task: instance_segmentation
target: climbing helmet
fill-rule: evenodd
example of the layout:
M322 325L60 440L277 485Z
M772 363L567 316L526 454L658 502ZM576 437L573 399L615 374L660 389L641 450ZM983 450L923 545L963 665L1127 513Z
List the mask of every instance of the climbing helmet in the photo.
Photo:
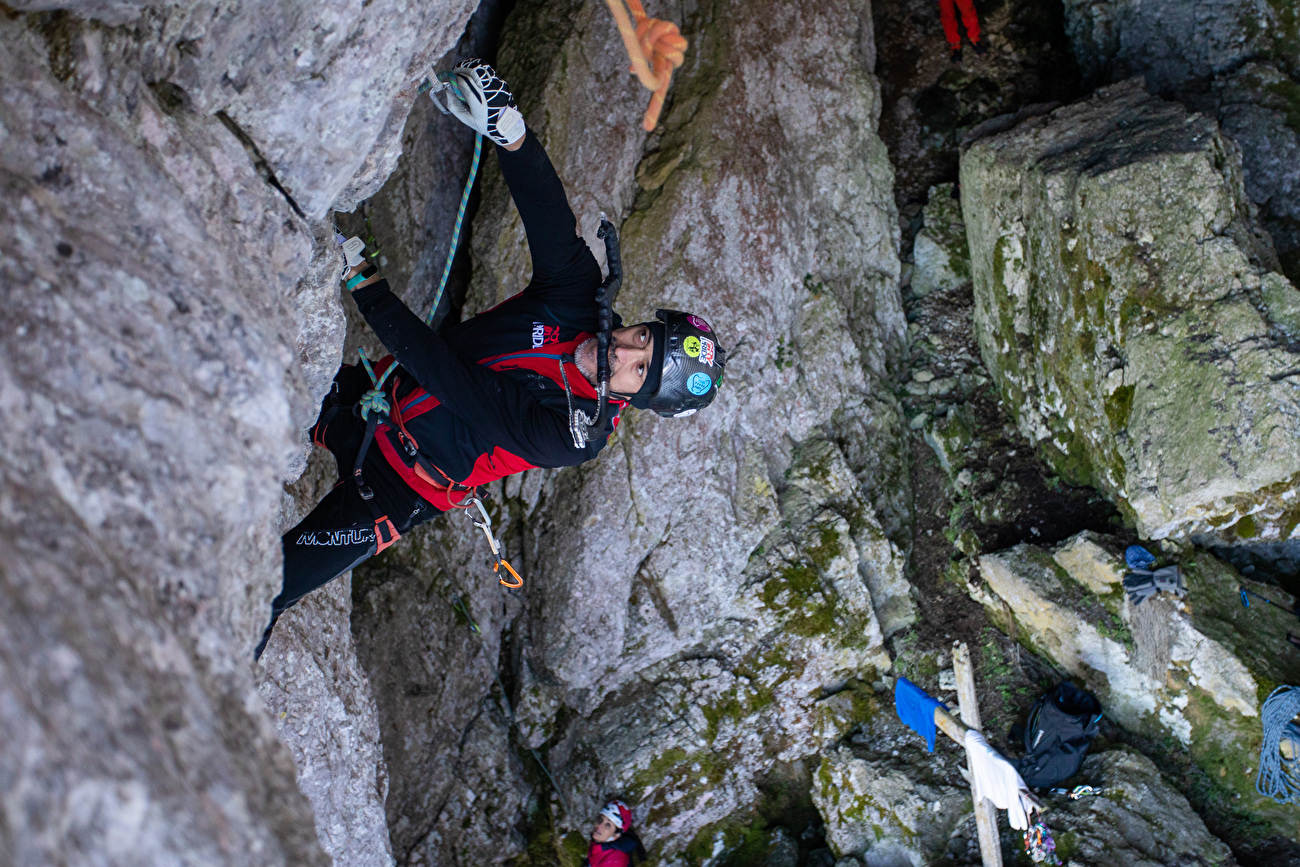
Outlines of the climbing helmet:
M609 819L620 832L627 832L632 827L632 813L630 807L621 800L615 800L606 804L599 816Z
M713 401L722 382L726 354L710 324L700 316L679 311L660 309L654 314L660 323L649 323L656 335L662 335L663 346L658 389L651 395L638 394L632 401L634 406L651 409L663 417L685 417L693 414Z

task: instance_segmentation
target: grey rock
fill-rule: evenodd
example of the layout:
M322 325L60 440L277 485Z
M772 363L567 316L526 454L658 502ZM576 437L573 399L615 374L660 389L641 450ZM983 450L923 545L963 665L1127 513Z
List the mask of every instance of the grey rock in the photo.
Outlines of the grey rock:
M354 572L353 628L358 657L370 680L378 712L385 761L391 779L386 809L394 853L399 860L414 864L493 864L521 853L524 843L510 830L521 817L531 789L508 743L508 706L495 688L503 628L517 613L518 605L498 584L487 564L482 534L459 512L434 521ZM527 564L510 555L529 578Z
M951 837L971 814L970 790L956 770L965 762L955 761L946 745L934 753L926 752L924 742L895 720L872 723L873 749L838 747L823 753L811 794L826 825L827 842L839 856L855 856L871 867L906 867L933 862L945 853ZM884 749L884 736L898 749Z
M1269 232L1284 270L1293 283L1300 279L1300 115L1296 115L1296 106L1300 104L1300 85L1294 78L1267 64L1251 63L1216 82L1213 101L1222 129L1241 148L1244 180L1247 194L1259 208L1261 223Z
M892 383L904 339L891 168L875 129L878 88L857 48L862 2L777 12L665 10L692 42L659 133L648 137L638 126L647 96L625 72L626 56L601 4L526 2L515 7L502 36L498 66L558 168L589 244L602 209L621 224L627 280L618 307L629 322L649 317L657 305L693 310L716 324L723 345L736 348L718 404L686 421L629 412L601 459L580 469L526 474L494 488L513 554L525 577L522 605L485 577L481 542L460 515L441 518L355 575L358 653L373 682L391 782L388 809L394 852L436 858L458 828L468 792L490 792L500 818L452 847L468 862L518 851L507 830L530 800L565 841L582 838L600 802L617 793L631 801L655 853L670 859L698 835L723 837L723 822L759 799L758 780L777 763L796 761L854 725L851 695L889 666L881 628L899 629L916 616L896 539L907 515L906 463ZM490 153L483 166L483 201L473 225L473 277L464 312L483 309L520 290L528 276L527 251L516 215ZM506 774L479 787L462 780L462 733L506 708L492 675L498 662L509 671L518 744L536 750L560 784L561 798ZM433 226L436 194L412 180L374 210L394 225ZM482 646L455 617L451 600L465 594L487 642ZM395 255L416 284L421 252ZM503 769L513 762L501 727L494 762ZM532 780L540 779L533 755L519 752ZM509 653L501 655L502 630L509 622Z
M833 741L856 723L854 694L889 667L848 519L801 491L796 481L781 499L781 513L789 525L770 532L728 598L716 587L713 622L693 655L644 667L588 717L574 722L550 751L568 802L594 812L606 792L624 792L645 816L644 840L670 854L705 828L753 804L758 796L757 781L778 762L792 762ZM640 617L685 620L681 612L663 601L671 590L660 587L657 612L654 588L637 588L631 601ZM817 473L818 465L797 465L792 477Z
M0 452L7 521L46 529L5 533L6 657L23 663L5 670L8 750L2 758L8 791L30 793L5 807L6 853L16 863L324 864L317 828L338 863L386 863L382 770L365 685L347 648L346 581L294 614L280 636L268 698L294 722L314 720L305 706L329 707L328 725L299 725L285 749L263 707L248 662L280 583L277 526L280 483L300 474L305 448L300 438L340 358L338 256L325 216L331 202L373 189L387 172L421 64L445 52L473 6L466 2L419 7L385 1L337 9L259 4L62 3L63 12L2 19L5 65L0 122L4 188L13 208L1 265L11 299L0 378L7 435ZM294 784L293 757L318 813Z
M308 596L281 617L261 659L260 694L272 716L279 737L293 752L298 786L312 804L318 838L336 867L383 867L393 864L385 811L388 782L379 736L378 713L366 674L359 664L351 631L352 587L350 575L345 575ZM305 473L285 490L279 527L284 532L302 519L335 484L337 473L334 458L322 449L313 449Z
M965 226L962 222L960 202L954 195L954 185L950 183L930 187L928 202L924 210L924 225L915 238L913 249L914 268L911 284L913 293L923 296L935 291L957 289L970 280L970 256L967 244Z
M3 616L3 774L8 792L23 795L5 802L6 847L14 863L324 864L307 803L294 785L292 761L257 698L249 658L279 580L276 523L280 482L300 451L294 433L314 404L296 360L295 287L311 256L308 228L258 176L243 146L217 120L169 115L129 67L97 83L66 67L51 69L43 40L19 19L0 19L6 57L0 104L2 182L11 209L1 267L7 305L0 378L5 433L0 436L5 612Z
M276 721L277 733L294 753L298 786L312 804L317 835L336 866L381 867L393 864L385 813L388 782L380 744L377 712L366 675L358 665L350 629L351 579L346 575L307 597L281 618L263 656L264 672L259 692Z
M971 145L962 158L963 207L973 258L976 330L982 357L1020 430L1064 479L1099 487L1131 517L1144 538L1184 537L1197 532L1285 537L1295 531L1287 503L1300 475L1300 429L1296 425L1300 385L1291 374L1300 362L1289 335L1300 295L1270 264L1273 250L1254 222L1244 193L1237 153L1212 120L1148 95L1132 81Z
M1248 60L1287 51L1287 8L1296 9L1291 1L1265 2L1258 0L1205 0L1194 5L1171 0L1065 0L1066 30L1076 60L1086 81L1096 84L1142 74L1155 89L1164 91L1184 84L1193 77L1207 77L1236 68Z
M1044 819L1056 842L1062 861L1081 867L1121 864L1145 867L1234 867L1237 863L1225 843L1212 835L1187 801L1163 779L1157 766L1147 757L1127 749L1116 749L1087 757L1075 779L1070 780L1103 788L1103 794L1072 800L1059 796L1050 798Z
M1260 207L1263 226L1272 234L1286 273L1293 283L1300 279L1300 200L1296 154L1300 144L1300 122L1295 111L1300 99L1300 33L1296 29L1300 6L1295 0L1220 0L1190 4L1160 0L1066 0L1066 26L1074 55L1086 79L1094 84L1117 81L1140 73L1152 90L1179 99L1192 108L1218 118L1224 133L1240 147L1249 198Z

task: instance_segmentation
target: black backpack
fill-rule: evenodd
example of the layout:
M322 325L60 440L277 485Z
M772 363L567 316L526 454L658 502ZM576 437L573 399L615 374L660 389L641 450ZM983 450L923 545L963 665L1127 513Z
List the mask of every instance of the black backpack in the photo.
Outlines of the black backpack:
M1032 787L1054 787L1076 774L1099 731L1102 709L1095 695L1068 682L1061 682L1036 701L1030 710L1027 724L1022 731L1026 753L1015 766L1025 783ZM1012 728L1011 739L1018 740L1020 726Z

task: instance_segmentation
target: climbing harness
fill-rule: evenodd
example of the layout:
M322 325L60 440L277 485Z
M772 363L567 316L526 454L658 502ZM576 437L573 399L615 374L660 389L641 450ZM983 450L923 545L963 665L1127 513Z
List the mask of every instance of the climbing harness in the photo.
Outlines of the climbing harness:
M649 18L639 0L610 0L606 0L628 53L631 70L642 84L653 93L642 123L644 131L651 132L657 125L671 79L672 71L682 65L688 43L676 25L667 21Z
M374 493L365 483L363 473L363 462L376 433L379 424L389 418L390 408L387 398L382 389L383 384L396 367L397 363L395 358L381 376L377 377L372 366L363 349L359 348L358 352L364 368L372 383L372 388L363 395L358 405L360 415L366 426L362 442L354 462L353 475L362 499L368 502L373 499Z
M1056 855L1056 845L1049 830L1043 822L1039 815L1024 833L1024 843L1026 852L1034 863L1042 863L1050 865L1062 865L1061 859Z
M1296 753L1297 743L1291 731L1294 727L1291 722L1300 712L1300 687L1283 685L1274 690L1265 701L1261 710L1263 735L1256 789L1260 794L1271 798L1278 803L1300 803L1300 761ZM1283 740L1288 742L1290 755L1283 755Z
M493 559L493 573L499 573L501 566L514 577L514 583L508 582L503 574L499 578L499 583L507 588L516 589L522 586L522 579L510 563L501 556L499 540L494 536L492 529L492 521L481 499L476 496L470 496L468 503L476 507L482 517L482 521L472 520L474 526L482 530L486 537Z
M476 131L474 148L471 165L462 194L452 233L449 252L434 299L425 318L426 324L432 326L433 321L448 281L457 250L468 203L477 174L481 159L483 135ZM432 103L445 115L452 114L436 99L436 94L447 91L464 103L464 99L452 72L442 72L434 80L425 79L418 88L419 93L429 93Z
M486 640L480 628L472 616L463 596L458 594L453 600L453 608L465 618L470 631L480 639L485 659L488 658ZM498 669L495 665L492 668L497 687L499 688L504 712L510 724L519 733L521 743L524 739L523 733L519 731L518 724ZM550 782L565 812L570 813L567 802L558 784L537 749L529 747L530 752Z

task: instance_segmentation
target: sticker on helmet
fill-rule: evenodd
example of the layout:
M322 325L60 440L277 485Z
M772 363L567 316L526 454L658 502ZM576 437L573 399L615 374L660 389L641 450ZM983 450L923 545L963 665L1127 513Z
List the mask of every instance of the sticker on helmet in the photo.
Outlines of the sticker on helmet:
M694 358L699 356L701 351L701 339L693 335L684 338L682 345L687 355Z
M713 341L707 338L700 338L699 342L701 347L699 355L699 360L704 363L711 366L713 365L715 356L715 345Z
M687 386L690 392L695 395L700 396L707 394L712 386L712 381L708 375L701 372L698 372L691 375L687 381Z
M694 315L687 315L687 321L702 332L711 333L712 330L710 326L706 321L699 317Z

